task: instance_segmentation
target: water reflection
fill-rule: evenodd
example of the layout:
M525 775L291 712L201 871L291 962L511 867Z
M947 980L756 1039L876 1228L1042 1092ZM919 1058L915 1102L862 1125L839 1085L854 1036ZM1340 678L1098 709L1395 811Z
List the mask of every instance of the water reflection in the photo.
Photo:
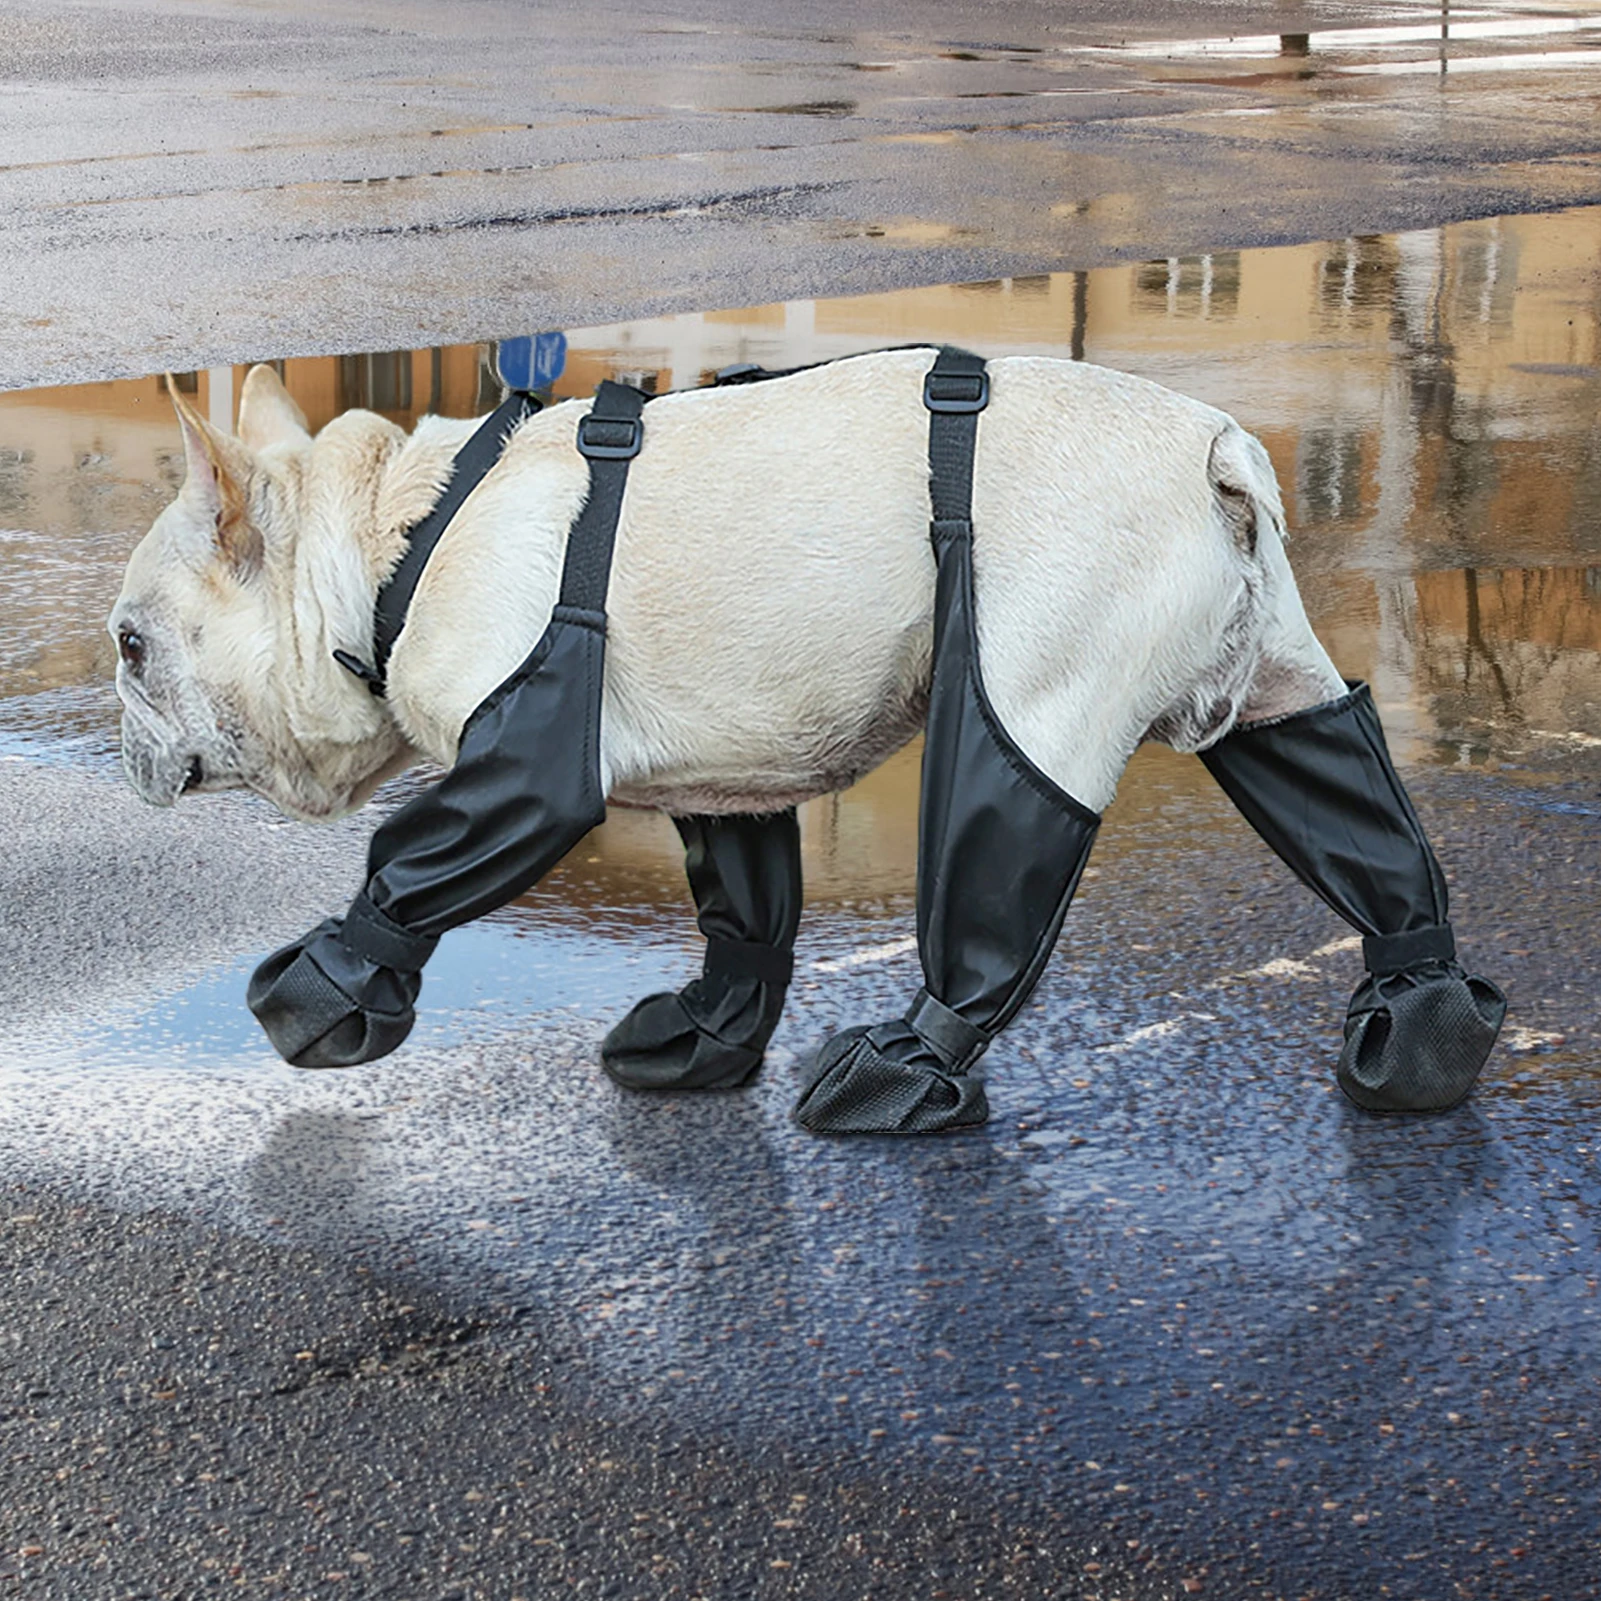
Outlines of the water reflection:
M840 1148L785 1132L794 1056L848 1020L890 1014L915 984L909 933L917 784L916 748L802 815L810 916L775 1065L747 1095L687 1100L620 1098L592 1066L599 1030L637 993L683 980L698 955L675 833L661 817L618 813L521 903L443 942L410 1055L335 1079L279 1073L240 997L248 962L111 1017L60 1048L13 1050L15 1168L51 1161L162 1205L210 1209L243 1226L357 1251L370 1263L529 1308L540 1341L611 1406L878 1459L921 1452L954 1477L981 1470L1104 1514L1159 1548L1279 1552L1301 1593L1372 1560L1368 1519L1388 1551L1460 1551L1500 1520L1544 1518L1526 1594L1579 1595L1571 1564L1595 1482L1587 1419L1594 1379L1594 1052L1584 984L1590 905L1547 813L1485 857L1468 901L1475 938L1561 950L1559 977L1497 957L1525 980L1507 1057L1474 1103L1447 1120L1402 1125L1357 1117L1326 1081L1355 952L1312 966L1352 942L1287 877L1259 887L1216 842L1225 803L1195 760L1144 752L1124 787L1040 1000L1017 1019L995 1078L996 1125L974 1142ZM555 394L582 395L607 375L668 389L745 359L780 367L915 338L1091 358L1159 379L1233 410L1268 443L1296 522L1294 554L1314 620L1345 671L1371 677L1415 755L1541 763L1601 761L1601 552L1596 551L1599 211L1444 230L576 330ZM0 736L77 763L107 759L116 733L104 617L129 548L177 484L182 456L156 381L0 396ZM315 427L354 403L409 423L424 410L473 415L495 398L487 347L286 360L282 373ZM194 403L227 422L244 374L242 368L192 375ZM1300 978L1247 965L1291 951Z
M1424 675L1437 684L1435 710L1440 724L1510 751L1520 735L1564 741L1575 746L1601 748L1601 703L1596 690L1601 678L1601 567L1424 572L1416 577L1418 659Z
M1101 47L1097 53L1116 58L1172 64L1169 75L1197 81L1186 63L1205 61L1212 76L1198 81L1264 81L1263 63L1276 60L1291 67L1294 78L1314 77L1324 73L1389 76L1597 65L1595 48L1601 27L1593 17L1485 16L1481 10L1456 14L1447 2L1436 8L1413 8L1414 16L1405 23L1207 38L1171 39ZM1251 63L1225 77L1215 76L1217 63ZM1578 49L1547 48L1553 45L1580 45Z
M1304 246L1174 257L1124 267L655 319L571 332L554 396L584 395L608 375L657 391L696 384L732 361L788 366L911 339L961 340L994 355L1031 350L1080 357L1145 374L1230 409L1264 438L1285 486L1296 528L1294 556L1313 618L1346 673L1369 677L1413 757L1471 743L1482 757L1525 756L1529 734L1597 737L1601 474L1597 257L1601 212L1593 209ZM109 646L100 630L129 548L179 482L182 452L155 378L0 396L0 741L69 745L71 757L109 756L116 736ZM277 364L314 428L351 405L368 406L409 427L424 412L477 415L497 399L491 345L292 359ZM232 421L244 367L183 376L197 406L218 422ZM860 835L881 851L887 826L836 811L818 840ZM912 784L894 780L876 806L885 819L911 804Z

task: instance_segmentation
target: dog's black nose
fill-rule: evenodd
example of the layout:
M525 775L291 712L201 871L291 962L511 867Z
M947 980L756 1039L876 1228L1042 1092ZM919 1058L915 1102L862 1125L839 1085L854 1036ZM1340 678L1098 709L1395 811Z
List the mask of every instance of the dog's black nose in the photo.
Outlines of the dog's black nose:
M190 758L181 793L187 793L197 788L203 780L203 769L201 759L197 755Z

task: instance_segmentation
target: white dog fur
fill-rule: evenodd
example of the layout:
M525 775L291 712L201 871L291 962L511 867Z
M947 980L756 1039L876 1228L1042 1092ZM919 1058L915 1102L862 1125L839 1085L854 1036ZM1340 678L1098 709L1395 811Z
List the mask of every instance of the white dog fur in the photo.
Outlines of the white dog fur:
M212 429L175 393L189 469L182 491L134 552L109 627L123 643L124 765L141 796L164 806L186 789L253 788L295 818L330 819L362 804L381 780L423 755L449 765L467 716L529 653L553 610L567 532L586 497L589 470L574 441L587 401L565 402L528 419L460 510L420 581L381 700L332 659L336 647L370 661L374 595L402 552L404 531L430 509L473 422L424 418L411 435L371 412L346 412L313 437L274 372L260 365L244 384L237 439ZM631 465L610 586L601 774L614 801L680 812L769 811L849 784L913 736L923 717L930 667L934 563L929 540L928 421L920 391L933 349L868 354L760 384L668 394L647 407L644 450ZM974 483L975 583L982 672L997 714L1032 761L1089 808L1105 809L1131 751L1147 736L1198 749L1242 721L1270 719L1342 694L1342 680L1310 630L1284 554L1282 501L1265 450L1225 414L1139 379L1081 363L1021 357L991 363L992 401L979 422Z

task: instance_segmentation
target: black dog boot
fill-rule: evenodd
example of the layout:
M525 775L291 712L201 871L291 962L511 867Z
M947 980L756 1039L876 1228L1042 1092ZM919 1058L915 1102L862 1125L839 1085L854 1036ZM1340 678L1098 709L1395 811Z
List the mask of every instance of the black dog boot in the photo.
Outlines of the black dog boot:
M1490 981L1466 974L1455 960L1454 939L1448 926L1413 934L1364 939L1364 953L1370 974L1354 995L1347 1016L1344 1045L1337 1067L1337 1083L1354 1103L1372 1112L1422 1112L1446 1110L1460 1102L1470 1091L1502 1025L1506 1010L1506 999Z
M686 870L707 944L702 975L678 993L658 993L641 1000L608 1034L602 1046L602 1064L613 1081L630 1089L713 1090L737 1088L755 1076L780 1017L792 971L793 947L801 909L800 839L794 809L766 816L688 817L673 820L686 846Z
M1364 935L1364 957L1370 976L1357 990L1349 1010L1336 1081L1353 1102L1373 1112L1428 1112L1453 1107L1470 1092L1505 1019L1506 999L1492 982L1467 974L1457 962L1444 878L1390 757L1368 686L1355 683L1337 700L1267 723L1238 728L1201 755L1208 768L1253 827L1307 886Z
M438 942L435 938L414 936L395 924L360 895L344 919L327 919L303 938L269 956L256 970L247 989L247 1003L280 1055L292 1066L315 1069L348 1067L374 1060L399 1047L413 1027L422 969Z
M834 1135L858 1133L929 1134L975 1127L988 1121L989 1109L982 1078L972 1072L990 1037L964 1023L954 1011L941 1019L945 1028L931 1022L937 1003L922 990L904 1019L872 1027L858 1026L828 1040L807 1073L794 1117L812 1132Z

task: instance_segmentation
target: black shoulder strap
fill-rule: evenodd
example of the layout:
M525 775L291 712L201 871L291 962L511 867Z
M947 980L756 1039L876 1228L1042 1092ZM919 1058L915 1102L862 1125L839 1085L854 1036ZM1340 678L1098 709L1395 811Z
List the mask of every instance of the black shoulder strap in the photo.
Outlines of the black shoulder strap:
M929 454L932 515L931 537L935 540L971 533L971 490L978 415L989 403L989 379L984 358L955 347L943 346L925 379L923 399L930 414Z
M589 495L568 536L559 603L564 609L604 616L613 550L630 460L639 453L643 438L642 412L648 398L642 391L607 380L600 385L590 412L578 422L577 447L590 463Z
M450 477L433 509L407 533L407 546L397 566L380 589L375 604L372 666L340 649L333 652L336 661L367 683L373 694L381 696L385 692L388 661L402 629L416 586L438 541L469 494L497 462L512 431L543 404L530 393L515 391L483 422L453 458Z

